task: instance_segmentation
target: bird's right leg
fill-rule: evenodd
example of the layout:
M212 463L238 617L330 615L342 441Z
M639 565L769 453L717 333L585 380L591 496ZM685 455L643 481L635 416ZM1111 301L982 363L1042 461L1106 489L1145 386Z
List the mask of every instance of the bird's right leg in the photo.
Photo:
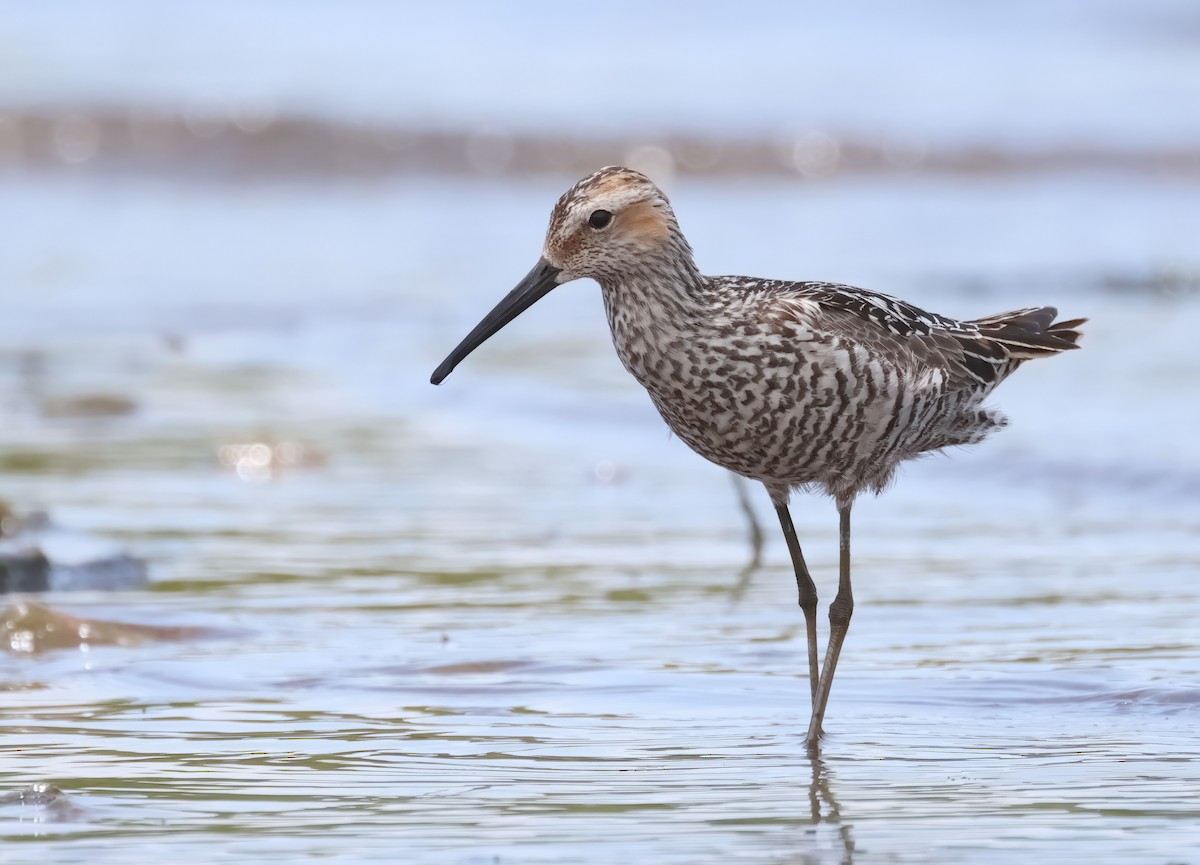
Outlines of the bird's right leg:
M850 568L851 563L850 548L850 521L851 503L839 504L839 589L829 610L830 634L818 690L813 699L813 710L806 739L809 752L815 755L822 733L822 724L835 671L854 608Z
M817 641L817 593L815 584L807 568L787 506L788 492L786 488L780 489L769 484L767 488L776 510L792 560L795 573L798 592L798 601L806 620L808 661L810 684L810 694L815 704L819 675Z

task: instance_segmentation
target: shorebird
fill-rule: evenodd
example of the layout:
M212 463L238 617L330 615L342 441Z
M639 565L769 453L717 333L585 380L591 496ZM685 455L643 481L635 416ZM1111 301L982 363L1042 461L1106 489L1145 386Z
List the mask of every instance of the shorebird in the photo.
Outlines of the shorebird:
M965 321L930 313L891 296L845 285L701 274L666 196L645 175L625 167L606 167L580 180L556 202L538 264L460 343L430 377L438 385L470 353L556 286L585 277L599 282L615 348L624 367L641 384L672 431L701 456L737 474L763 483L775 508L792 561L806 629L811 712L805 743L817 749L836 666L854 608L850 566L850 513L861 492L881 493L903 461L950 446L975 444L1008 423L1004 415L982 403L1022 362L1076 348L1084 318L1058 322L1054 307L1033 307ZM817 664L817 594L788 510L791 491L821 491L833 499L839 512L839 584L829 611L830 627L824 662Z

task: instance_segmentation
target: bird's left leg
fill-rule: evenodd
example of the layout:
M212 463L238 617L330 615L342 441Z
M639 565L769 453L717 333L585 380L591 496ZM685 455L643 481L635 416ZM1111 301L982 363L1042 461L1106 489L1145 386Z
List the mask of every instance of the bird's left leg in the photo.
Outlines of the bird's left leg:
M813 702L814 712L816 707L817 685L819 675L818 662L816 612L818 599L815 584L807 568L787 505L788 499L788 489L784 487L776 487L768 484L767 488L775 507L793 563L798 592L798 602L806 619L808 665L810 682L810 692Z
M830 630L826 654L813 704L813 710L807 735L806 742L810 750L816 750L822 731L822 724L839 656L848 628L854 606L851 584L850 565L850 515L851 505L847 503L839 508L839 588L829 612Z

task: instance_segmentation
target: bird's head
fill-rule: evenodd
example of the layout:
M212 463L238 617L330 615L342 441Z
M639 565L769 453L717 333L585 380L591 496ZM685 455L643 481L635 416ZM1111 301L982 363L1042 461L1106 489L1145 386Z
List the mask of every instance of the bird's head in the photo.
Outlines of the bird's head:
M652 263L660 257L682 252L690 263L690 251L682 238L673 212L664 194L643 174L624 167L606 167L580 180L559 199L552 213L540 260L533 269L476 327L435 371L430 381L438 385L467 355L558 285L581 278L592 278L602 282Z
M598 279L630 271L663 250L678 233L677 221L666 197L651 180L639 172L624 167L607 167L580 180L558 200L552 214L543 250L543 260L559 271L558 283L586 277Z

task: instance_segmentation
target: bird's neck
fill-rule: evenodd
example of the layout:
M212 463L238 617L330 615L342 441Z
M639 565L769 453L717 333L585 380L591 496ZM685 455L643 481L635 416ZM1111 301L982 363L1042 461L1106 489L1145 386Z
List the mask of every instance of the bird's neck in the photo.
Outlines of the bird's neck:
M691 250L684 239L677 235L662 253L642 256L631 266L624 267L618 272L598 277L610 319L615 309L660 325L687 323L701 315L706 306L707 284L694 262Z
M690 255L663 259L648 258L644 266L626 269L618 277L599 279L608 320L619 358L630 373L653 393L663 361L703 329L706 316L707 283L697 270Z

